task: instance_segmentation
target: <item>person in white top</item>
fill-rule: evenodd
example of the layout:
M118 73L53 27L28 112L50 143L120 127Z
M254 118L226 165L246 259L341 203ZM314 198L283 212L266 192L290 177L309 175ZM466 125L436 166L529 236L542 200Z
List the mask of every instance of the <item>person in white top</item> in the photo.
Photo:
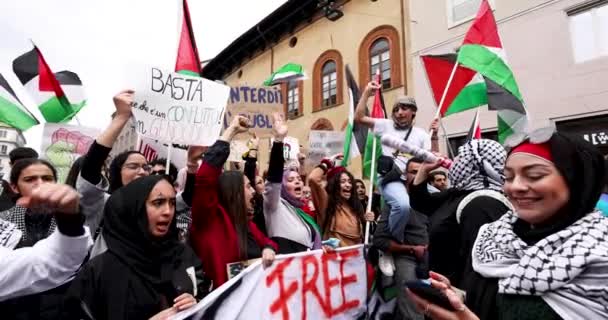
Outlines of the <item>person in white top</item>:
M56 212L57 229L48 237L39 241L33 246L13 250L18 241L12 241L20 238L20 231L10 222L0 220L0 301L43 292L57 287L71 280L85 259L92 244L90 233L87 227L83 227L84 219L79 208L79 194L72 188L66 185L51 183L41 185L28 197L19 198L18 204L27 208L46 208Z
M423 129L413 126L417 111L417 106L414 98L404 96L398 97L393 106L391 113L391 119L376 119L366 115L367 101L373 91L380 89L380 85L372 80L363 91L355 112L355 122L372 128L375 135L380 136L387 134L398 137L419 148L430 149L431 145L431 139L428 133ZM390 207L390 212L388 222L390 232L395 239L402 242L404 235L404 230L408 220L410 210L409 197L405 185L405 170L408 160L413 157L408 154L401 153L388 146L382 146L383 156L379 162L378 169L380 176L378 183L381 188L382 196Z

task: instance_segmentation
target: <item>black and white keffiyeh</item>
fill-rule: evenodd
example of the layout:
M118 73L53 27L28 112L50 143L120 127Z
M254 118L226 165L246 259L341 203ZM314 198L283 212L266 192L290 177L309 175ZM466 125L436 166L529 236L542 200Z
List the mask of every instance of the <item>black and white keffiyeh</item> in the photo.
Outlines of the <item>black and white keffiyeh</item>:
M449 179L452 187L459 190L477 190L488 189L502 192L502 187L504 183L504 176L503 172L507 154L504 148L496 141L485 139L473 139L461 146L458 151L458 155L449 171Z
M473 268L484 277L499 279L499 293L521 295L534 295L539 296L564 319L608 319L608 221L598 210L586 215L568 227L544 238L533 245L528 245L514 233L513 226L518 218L513 212L509 212L493 223L484 225L480 230L472 251Z
M17 229L21 231L21 236L20 243L34 242L38 240L39 236L28 234L28 226L31 231L31 229L38 230L44 233L43 238L50 236L54 231L56 227L55 219L51 214L47 220L46 217L41 217L37 219L31 219L30 221L26 221L26 215L28 215L28 209L17 205L7 211L0 212L0 218L15 225Z
M16 225L10 222L0 219L0 247L4 247L9 249L13 249L19 242L22 234L21 231L17 229Z

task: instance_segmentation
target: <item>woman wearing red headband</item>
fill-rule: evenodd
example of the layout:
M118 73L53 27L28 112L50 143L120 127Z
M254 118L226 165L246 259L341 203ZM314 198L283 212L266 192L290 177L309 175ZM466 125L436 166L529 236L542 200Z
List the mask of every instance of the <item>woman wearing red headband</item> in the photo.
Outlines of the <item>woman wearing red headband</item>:
M365 214L365 210L357 196L354 190L354 178L351 173L341 166L334 166L333 161L329 160L324 160L319 166L312 170L309 176L308 180L312 195L314 205L317 211L317 220L323 235L323 239L335 238L340 240L339 246L344 247L363 243L362 227L365 220L374 221L374 213ZM323 186L324 179L328 179L325 189Z
M497 281L497 310L500 319L608 319L608 274L608 220L594 208L602 189L602 179L605 170L602 157L596 148L580 138L554 133L544 140L538 131L521 140L510 152L506 164L504 190L516 209L502 216L498 221L484 225L480 230L473 249L472 260L474 270L485 278ZM448 283L433 283L447 295L457 312L451 312L412 294L419 308L434 319L478 319L475 315L455 298Z

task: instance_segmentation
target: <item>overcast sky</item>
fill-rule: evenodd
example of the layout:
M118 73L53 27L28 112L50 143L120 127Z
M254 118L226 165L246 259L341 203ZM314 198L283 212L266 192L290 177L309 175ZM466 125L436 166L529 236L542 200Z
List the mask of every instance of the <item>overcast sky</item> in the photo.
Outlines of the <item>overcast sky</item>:
M21 101L42 121L37 108L24 91L12 70L12 59L31 49L30 38L38 45L53 71L69 70L78 73L85 87L89 104L79 113L78 117L82 125L101 128L105 127L113 110L111 97L120 90L129 86L129 76L145 65L153 65L168 69L174 68L178 39L178 3L182 0L0 0L0 71L14 88ZM212 58L236 38L282 4L286 0L189 0L189 6L200 58L204 60ZM24 132L29 146L39 148L42 124Z

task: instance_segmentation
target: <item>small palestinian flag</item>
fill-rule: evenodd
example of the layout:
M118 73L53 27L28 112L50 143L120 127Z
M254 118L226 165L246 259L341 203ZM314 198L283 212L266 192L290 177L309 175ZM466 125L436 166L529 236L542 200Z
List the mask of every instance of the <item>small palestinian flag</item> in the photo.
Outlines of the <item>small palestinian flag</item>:
M382 154L382 145L379 137L372 133L367 135L366 146L365 146L363 166L363 177L367 178L371 178L372 172L376 172L377 167L375 164L372 171L372 163L377 164L377 161ZM387 115L383 96L381 87L375 93L372 111L370 117L378 119L386 119ZM377 83L381 83L381 77L379 73L376 76ZM374 138L376 141L375 146L376 146L374 159ZM377 179L373 180L377 182Z
M443 117L488 104L487 103L486 85L482 76L478 73L472 70L459 65L455 72L441 107L440 114ZM432 92L437 106L441 103L441 99L453 69L456 64L457 54L445 54L443 55L423 55L421 57Z
M186 0L180 0L181 4L180 8L181 10L181 19L182 17L180 32L180 38L175 68L176 72L188 75L200 77L202 72L201 64L196 44L191 21L188 6Z
M278 70L271 75L264 83L265 86L271 86L276 85L282 83L288 83L289 81L306 79L306 76L301 65L293 63L288 63L283 66Z
M506 55L499 37L495 20L487 0L482 0L477 16L467 33L458 53L457 62L463 66L477 72L483 76L486 85L489 110L498 110L498 134L499 140L502 144L507 137L516 132L524 132L527 128L528 123L527 114L522 96L517 84L513 73L506 60Z
M13 61L13 69L16 75L38 105L40 111L47 122L52 123L60 123L67 122L73 118L82 108L86 103L82 83L77 74L70 71L62 71L55 74L52 72L38 48L34 46L34 49L20 56Z
M467 137L467 141L469 141L475 139L481 139L481 131L479 117L479 110L478 108L474 118L471 126L468 133Z
M39 124L38 120L26 109L17 97L5 78L0 73L0 122L22 131L24 131L38 124Z

